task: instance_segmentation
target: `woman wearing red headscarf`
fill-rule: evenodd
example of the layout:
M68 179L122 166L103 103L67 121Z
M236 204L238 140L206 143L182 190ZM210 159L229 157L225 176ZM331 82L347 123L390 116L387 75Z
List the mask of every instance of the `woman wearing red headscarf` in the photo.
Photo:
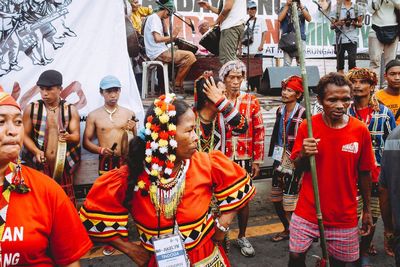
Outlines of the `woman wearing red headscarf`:
M293 165L289 158L297 133L298 128L305 117L306 117L305 108L299 104L303 97L303 92L302 79L298 76L291 76L282 81L282 100L283 104L278 109L276 115L276 121L274 127L270 145L269 154L274 160L274 169L271 196L271 200L274 204L276 212L284 227L284 231L275 235L271 240L275 242L288 239L289 237L289 227L290 215L295 209L298 197L300 174L296 173Z
M21 110L15 100L0 87L0 190L1 194L0 199L0 254L1 259L0 266L60 266L79 267L79 259L90 249L92 245L72 203L59 185L50 178L35 170L24 166L20 164L18 158L23 142L24 133Z

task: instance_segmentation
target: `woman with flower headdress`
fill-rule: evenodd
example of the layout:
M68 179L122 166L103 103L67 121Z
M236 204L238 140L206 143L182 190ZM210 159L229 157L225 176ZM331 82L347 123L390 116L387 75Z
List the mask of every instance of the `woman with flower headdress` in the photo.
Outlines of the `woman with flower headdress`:
M20 164L18 157L23 143L24 130L21 109L14 99L0 87L0 190L2 194L0 204L0 240L0 266L60 266L79 267L79 259L88 252L92 244L79 219L76 209L63 190L55 181L40 172Z
M188 260L183 266L204 266L211 262L216 262L220 266L231 266L219 243L224 237L224 232L228 231L230 223L238 210L254 196L255 190L246 171L231 161L220 151L212 151L211 153L197 152L197 144L198 138L195 132L195 114L183 100L175 99L174 94L157 98L147 112L145 119L145 126L131 142L128 157L128 165L109 172L96 180L81 210L81 218L89 233L95 240L109 243L126 254L140 266L158 266L166 255L160 255L163 250L158 247L159 242L178 236ZM139 233L141 245L129 242L127 229L128 212L132 215ZM216 219L208 210L214 192L222 215ZM180 249L176 254L175 260L182 255Z
M374 95L375 87L378 81L376 73L368 68L353 68L348 72L347 77L353 85L352 90L353 102L349 108L349 114L363 122L370 132L375 158L376 164L371 172L372 182L370 202L371 212L373 223L375 225L380 216L379 193L379 183L380 165L386 139L391 132L396 126L394 115L389 108L378 102ZM378 253L371 242L376 228L373 226L369 235L361 237L360 252L360 259L363 266L369 264L369 259L368 254L375 255ZM358 194L358 217L361 217L361 213L363 209L363 200L359 189ZM390 249L387 244L386 235L385 231L385 249L390 255Z

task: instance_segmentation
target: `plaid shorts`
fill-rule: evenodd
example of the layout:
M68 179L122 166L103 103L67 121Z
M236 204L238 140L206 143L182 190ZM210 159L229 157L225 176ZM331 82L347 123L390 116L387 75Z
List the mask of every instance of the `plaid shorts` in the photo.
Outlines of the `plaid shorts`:
M329 255L338 260L345 262L355 262L359 257L359 241L358 226L353 228L325 228L325 235L327 243L327 248ZM311 245L314 238L320 237L318 225L310 222L294 214L293 213L290 225L290 233L289 248L290 252L299 253L305 253Z

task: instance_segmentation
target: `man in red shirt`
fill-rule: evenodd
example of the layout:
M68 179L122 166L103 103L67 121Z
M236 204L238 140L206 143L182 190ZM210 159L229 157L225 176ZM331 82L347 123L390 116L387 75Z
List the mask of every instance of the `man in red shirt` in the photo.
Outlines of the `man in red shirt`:
M307 129L307 121L303 121L298 131L291 157L295 162L296 167L304 171L303 182L297 206L292 218L290 226L290 252L289 267L295 267L305 266L305 255L314 238L319 237L312 182L309 161L310 156L315 155L320 199L328 251L332 266L345 266L346 262L355 262L359 257L359 244L358 240L359 230L357 226L357 181L364 200L361 235L367 235L370 231L372 223L370 212L371 171L375 162L370 134L365 125L357 119L346 115L346 111L350 104L351 97L350 92L352 85L344 76L336 73L331 73L321 78L317 86L318 100L323 108L323 112L312 117L311 121L313 126L313 138L308 138Z

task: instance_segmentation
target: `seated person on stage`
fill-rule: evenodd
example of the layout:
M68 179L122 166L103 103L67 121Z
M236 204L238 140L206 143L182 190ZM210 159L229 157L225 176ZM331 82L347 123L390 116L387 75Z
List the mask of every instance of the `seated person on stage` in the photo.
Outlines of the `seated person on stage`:
M171 41L171 36L164 36L163 20L169 18L169 10L164 7L166 7L171 10L175 10L175 8L172 0L170 0L162 6L157 6L155 13L149 16L146 21L144 31L144 35L146 51L147 56L152 60L156 60L168 63L172 62L172 56L170 48L166 44ZM174 49L174 62L179 69L176 73L175 82L175 87L179 90L183 90L183 82L191 67L196 61L196 59L193 53L189 51ZM176 39L181 29L180 27L174 27L172 34L173 39Z
M73 187L73 182L74 172L80 161L80 118L77 110L75 106L61 99L60 95L62 88L62 74L54 70L47 70L42 73L37 81L37 85L40 89L40 93L41 99L30 104L24 109L23 121L25 130L23 159L27 165L36 169L53 178L58 182L73 202L75 204L75 197ZM64 148L66 150L64 158L62 158Z
M100 93L104 99L104 105L88 114L86 125L83 137L83 144L84 148L93 153L99 154L99 175L115 168L119 168L124 161L124 157L121 154L122 146L121 148L123 134L126 130L136 135L136 129L135 116L134 112L118 105L118 102L121 90L121 83L115 76L105 76L100 83ZM98 144L94 144L93 140L96 136L98 140Z

